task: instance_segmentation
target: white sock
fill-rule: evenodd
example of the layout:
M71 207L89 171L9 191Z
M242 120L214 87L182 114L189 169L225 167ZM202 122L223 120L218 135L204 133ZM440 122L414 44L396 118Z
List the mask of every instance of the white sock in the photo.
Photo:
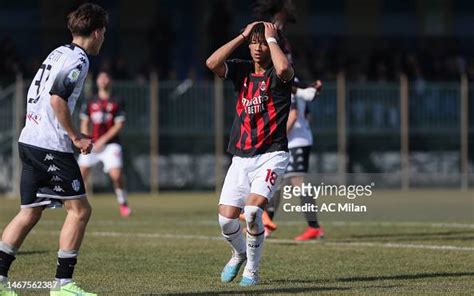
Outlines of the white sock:
M264 239L264 226L262 220L262 216L263 210L256 206L245 206L245 215L247 223L247 261L245 270L248 272L257 272L259 268L259 264L262 252Z
M127 194L126 190L120 189L115 189L116 196L117 200L120 205L127 204Z
M228 241L232 248L234 256L239 257L245 257L246 247L244 239L242 233L241 225L238 218L232 219L225 217L219 214L218 220L221 227L223 237Z
M8 277L2 276L0 274L0 283L7 283L8 281Z
M61 287L66 285L72 282L74 280L70 279L57 279L56 277L56 280Z

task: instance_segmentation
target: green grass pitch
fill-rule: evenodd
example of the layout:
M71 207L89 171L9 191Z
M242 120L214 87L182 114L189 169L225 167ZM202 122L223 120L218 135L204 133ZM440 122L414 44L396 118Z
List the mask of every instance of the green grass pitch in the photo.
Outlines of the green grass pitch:
M322 214L320 220L326 231L325 240L299 244L291 241L305 226L301 216L278 213L276 221L280 228L266 241L261 266L261 284L255 287L243 288L238 286L239 276L234 283L226 284L220 283L220 271L229 257L230 250L225 241L219 238L220 233L217 221L217 196L213 193L162 193L156 196L134 194L129 197L133 212L132 218L124 219L119 216L115 198L111 195L96 195L90 199L93 207L93 213L75 272L75 280L84 288L102 295L381 295L474 295L474 192L439 191L379 192L368 203L368 213L336 214ZM26 240L10 272L10 279L16 281L31 281L50 280L54 277L58 235L65 215L64 209L46 210L42 219ZM1 229L14 216L19 207L19 200L0 198L0 225ZM43 292L21 290L19 295L48 295Z

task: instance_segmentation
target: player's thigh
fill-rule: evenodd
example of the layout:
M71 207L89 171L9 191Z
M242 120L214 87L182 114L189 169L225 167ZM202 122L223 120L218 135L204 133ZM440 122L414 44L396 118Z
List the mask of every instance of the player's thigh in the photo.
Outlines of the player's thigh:
M22 164L22 169L21 173L20 186L21 208L26 209L40 208L41 211L45 205L48 205L52 202L46 198L37 196L37 194L40 188L51 181L47 171L47 166L42 164L50 158L45 156L50 154L21 144L19 144L19 154Z
M89 169L97 164L98 164L99 160L97 153L97 152L92 151L91 153L84 155L85 154L80 154L77 160L82 172L83 168L85 169Z
M90 173L90 167L82 166L80 166L81 175L85 181L88 177Z
M104 172L109 173L113 169L121 169L123 165L122 156L122 148L120 144L114 143L109 143L111 144L107 144L103 151L100 152L99 156L100 162L101 160L104 166Z
M271 199L278 188L280 182L285 172L289 159L289 152L281 151L263 154L258 160L258 162L255 166L255 170L251 174L251 186L250 193L256 195L265 197L267 199Z
M219 201L219 205L229 206L242 209L245 205L246 198L250 192L250 181L248 175L244 166L245 162L242 158L233 156L232 163L227 172L224 182Z

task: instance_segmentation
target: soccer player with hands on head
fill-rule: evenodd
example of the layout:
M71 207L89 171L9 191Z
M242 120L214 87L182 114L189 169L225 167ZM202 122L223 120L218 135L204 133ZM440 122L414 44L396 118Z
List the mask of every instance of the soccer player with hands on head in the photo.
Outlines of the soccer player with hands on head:
M259 266L264 238L264 226L262 220L263 210L272 197L287 166L289 158L286 128L291 102L291 95L294 69L281 48L281 35L274 24L259 21L248 24L242 33L215 51L206 61L206 66L218 76L231 81L237 94L234 119L227 151L233 155L232 162L225 179L219 202L219 213L218 218L224 238L228 241L232 249L232 256L221 273L221 282L230 282L236 277L242 265L246 262L240 286L256 285L259 281ZM252 60L228 59L232 52L247 41ZM243 210L247 226L247 241L243 239L239 216Z

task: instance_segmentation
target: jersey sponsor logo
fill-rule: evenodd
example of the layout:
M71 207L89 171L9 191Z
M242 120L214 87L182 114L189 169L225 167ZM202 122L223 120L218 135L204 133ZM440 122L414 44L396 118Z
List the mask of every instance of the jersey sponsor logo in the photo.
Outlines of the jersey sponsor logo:
M242 98L242 104L245 108L247 114L253 114L260 113L266 110L265 106L265 102L270 98L266 95L259 95L252 98L253 99Z
M57 185L55 187L54 185L53 191L58 192L65 192L65 191L61 186Z
M34 112L30 111L26 116L26 118L30 121L34 122L35 124L39 124L39 123L41 120L41 116Z
M47 170L47 172L53 172L61 170L58 168L60 167L58 167L53 164L49 166Z
M51 178L51 182L62 182L63 180L58 176L56 175Z
M43 161L50 161L54 160L54 156L52 154L48 153L47 153Z
M92 122L95 124L99 124L106 123L112 120L113 119L113 115L110 113L99 111L95 112L93 112L90 117L91 117Z
M76 179L72 181L71 185L74 191L78 192L80 190L81 186L81 184L79 180L77 179Z

